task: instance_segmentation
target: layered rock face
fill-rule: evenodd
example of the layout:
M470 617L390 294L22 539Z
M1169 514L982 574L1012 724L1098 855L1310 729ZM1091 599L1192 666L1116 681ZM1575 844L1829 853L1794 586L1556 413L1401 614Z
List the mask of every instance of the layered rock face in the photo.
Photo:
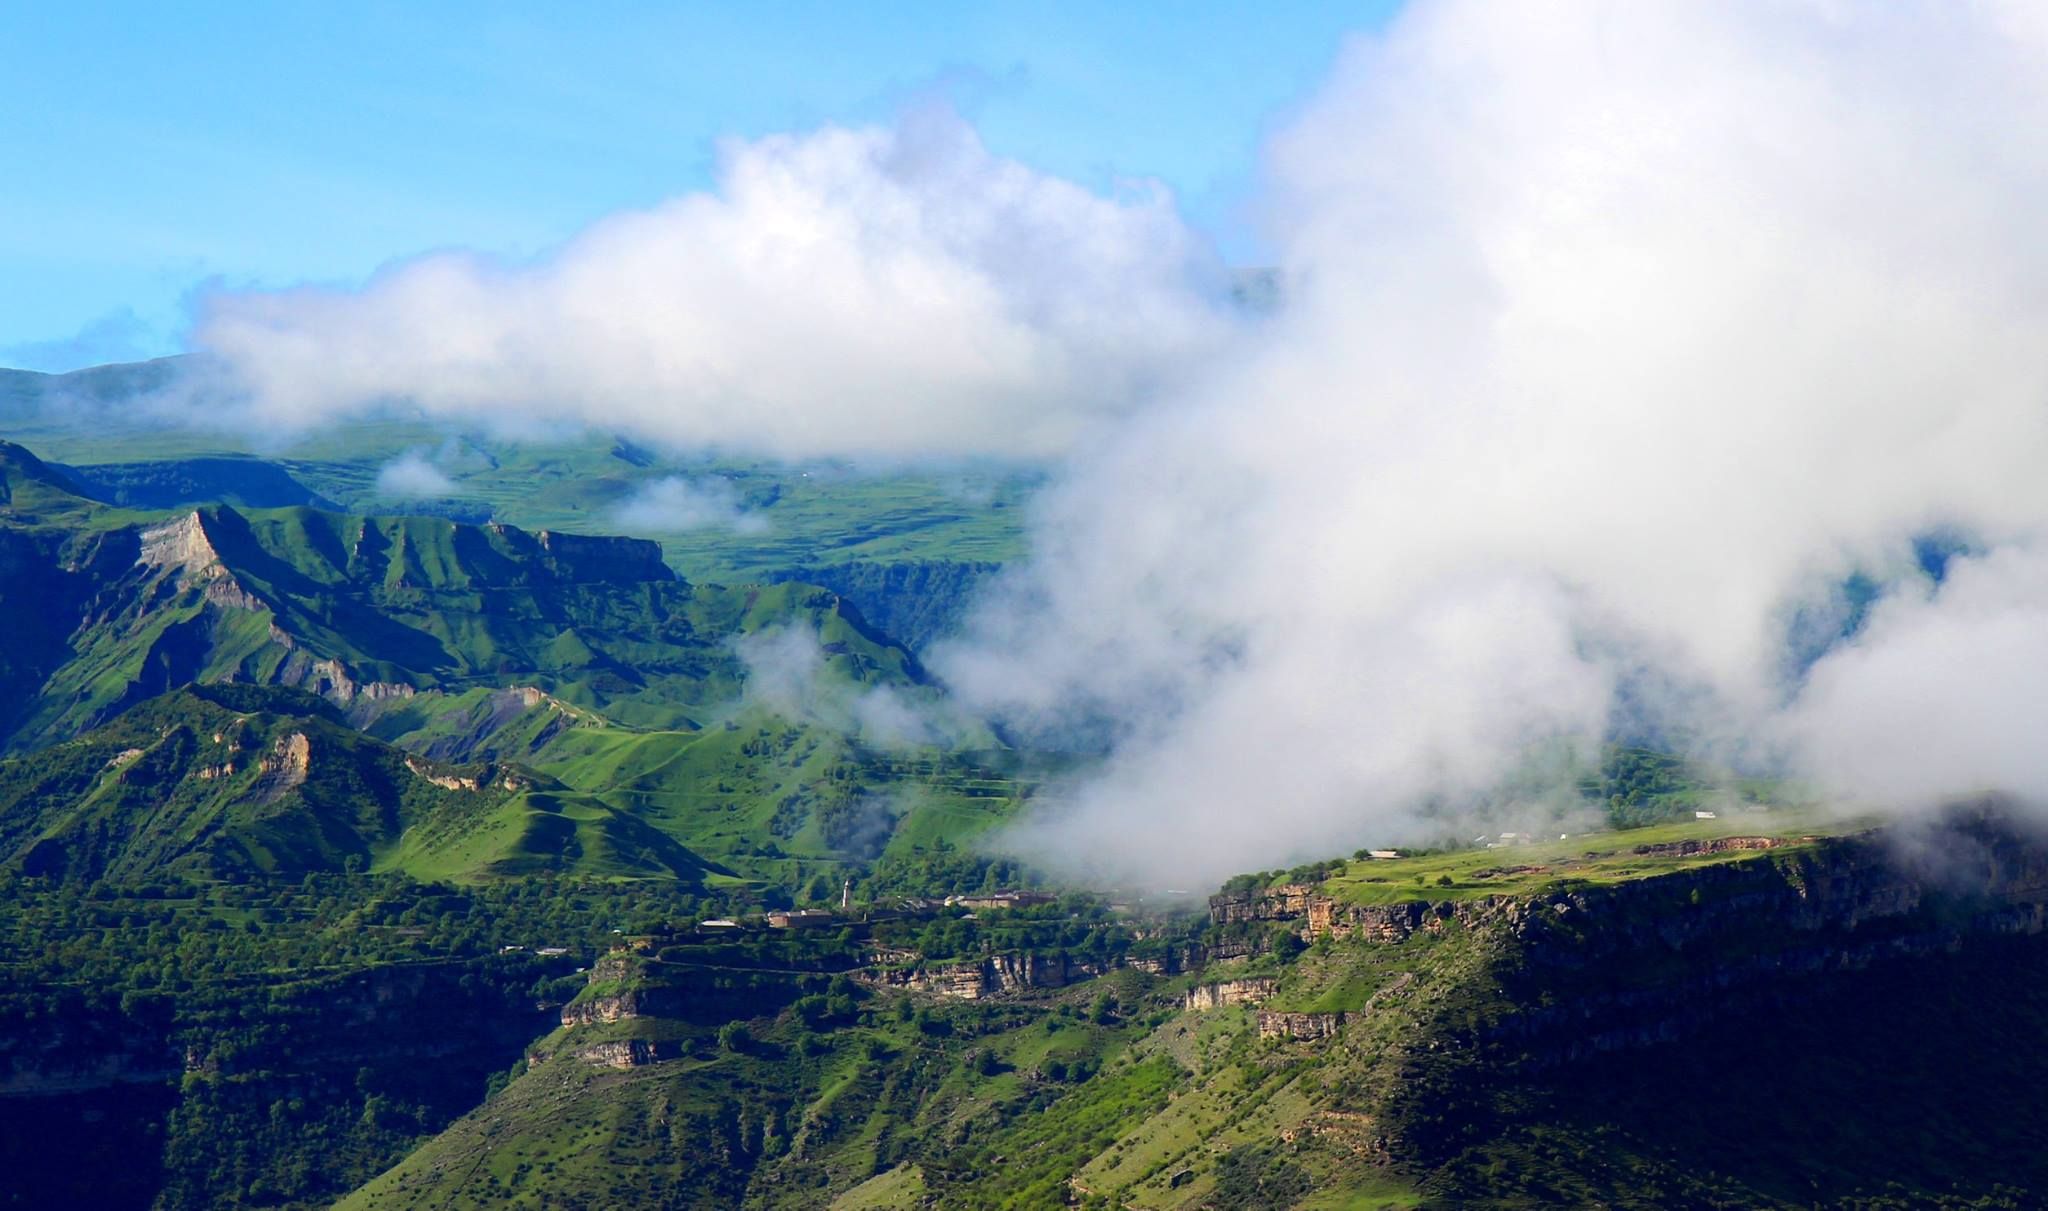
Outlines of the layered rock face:
M682 1057L687 1051L680 1043L648 1040L625 1040L597 1044L576 1050L572 1053L576 1059L593 1066L620 1069L628 1069ZM530 1065L538 1061L538 1056L529 1059Z
M1958 950L1974 939L2048 932L2048 846L1996 819L1962 819L1923 844L1907 845L1876 837L1832 840L1774 859L1724 864L1608 887L1582 889L1524 902L1498 917L1510 934L1516 964L1507 976L1522 1008L1473 1040L1515 1046L1540 1065L1682 1038L1731 1010L1795 1003L1814 994L1814 977Z
M975 1000L1028 989L1058 988L1103 974L1107 969L1098 964L1072 961L1056 955L1009 953L974 961L933 966L922 969L884 970L867 977L867 982L965 1000Z
M140 532L136 565L178 587L202 586L205 600L223 608L254 611L266 609L267 605L245 587L227 567L213 541L204 512L195 512Z
M1185 1010L1200 1011L1257 1003L1271 996L1278 987L1278 980L1260 977L1225 981L1197 985L1184 995L1182 1005Z
M1221 895L1209 899L1211 923L1221 925L1261 922L1298 922L1297 932L1306 939L1359 937L1373 942L1400 943L1416 932L1443 920L1473 916L1472 904L1492 906L1493 900L1431 903L1417 901L1387 905L1365 906L1339 901L1305 885L1287 885L1258 892ZM1220 950L1213 957L1232 957Z
M1256 891L1212 896L1208 902L1212 924L1223 925L1266 921L1292 920L1306 916L1311 903L1324 899L1313 885L1290 884Z
M586 995L562 1007L559 1023L564 1027L575 1027L647 1017L673 1016L683 1009L686 999L685 990L678 986L647 980L632 957L615 952L599 959L592 967L588 977L589 992L605 987L613 990L596 996Z
M1212 898L1209 912L1214 923L1271 921L1292 924L1301 935L1397 946L1419 935L1457 933L1484 947L1486 982L1499 985L1495 1013L1433 1036L1439 1046L1488 1048L1539 1066L1679 1039L1731 1012L1792 1003L1815 994L1818 977L1884 962L1955 951L1977 938L2048 933L2048 842L1995 813L1959 814L1929 835L1906 841L1878 834L1807 842L1790 849L1769 838L1740 837L1637 848L1635 852L1682 855L1756 851L1757 857L1604 885L1581 885L1539 895L1370 906L1347 904L1300 884ZM1313 1041L1337 1034L1346 1015L1260 1012L1262 1037ZM1366 1011L1409 987L1406 974L1368 1001ZM1190 994L1189 1007L1211 999L1199 988Z
M1348 1016L1342 1012L1293 1012L1259 1011L1257 1019L1259 1037L1263 1039L1281 1038L1291 1041L1318 1041L1336 1036Z
M562 1026L569 1027L614 1022L638 1018L675 1016L681 1013L686 1003L686 994L682 988L659 985L629 988L612 995L594 997L567 1005L561 1010L560 1021Z
M271 802L303 784L309 775L311 763L311 742L304 732L293 732L278 738L270 753L261 759L259 780L251 795L262 802Z

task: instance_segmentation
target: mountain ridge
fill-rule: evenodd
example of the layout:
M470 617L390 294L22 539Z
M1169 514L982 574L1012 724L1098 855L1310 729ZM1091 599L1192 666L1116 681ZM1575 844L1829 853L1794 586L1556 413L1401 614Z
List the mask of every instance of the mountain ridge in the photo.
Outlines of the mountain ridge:
M69 492L63 475L20 446L0 447L9 500L0 506L0 554L17 573L0 590L0 617L13 613L66 642L14 670L15 716L0 741L15 750L75 734L138 701L190 681L247 681L303 686L346 703L403 697L421 690L532 684L561 700L645 726L691 727L737 702L746 669L729 642L740 633L776 626L806 626L831 650L830 675L908 686L923 679L913 656L873 630L843 598L812 586L698 587L674 575L653 541L411 517L357 517L305 507L245 511L216 503L165 516L104 507Z

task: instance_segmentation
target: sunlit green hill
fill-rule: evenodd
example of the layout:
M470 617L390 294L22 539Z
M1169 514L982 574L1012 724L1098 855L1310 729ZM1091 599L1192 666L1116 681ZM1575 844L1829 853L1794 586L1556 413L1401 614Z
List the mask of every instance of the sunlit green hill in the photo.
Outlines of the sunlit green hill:
M924 471L900 467L866 470L828 463L793 465L729 454L654 450L613 434L576 433L515 437L390 417L364 417L299 434L259 433L222 424L232 411L210 409L203 371L188 357L109 365L58 375L0 369L0 436L32 447L48 459L77 466L100 498L142 505L217 503L254 507L327 501L354 513L421 512L473 522L497 520L528 529L637 534L660 541L667 561L693 580L732 582L772 580L794 568L821 569L851 564L932 565L945 577L951 565L1001 563L1023 553L1023 505L1040 480L1036 468L990 465ZM743 526L713 517L664 522L659 513L620 513L650 485L674 476L712 489L752 520ZM403 500L382 494L378 472L393 460L408 455L430 459L453 483L451 496ZM873 616L884 612L882 599L849 592ZM318 500L283 496L294 491L311 492Z
M758 587L693 586L674 576L652 542L456 523L440 518L362 518L307 508L244 511L218 505L154 516L103 507L69 492L62 474L19 447L0 447L0 552L11 573L0 587L0 617L14 617L45 640L11 656L9 717L0 717L15 751L75 734L134 703L182 684L235 681L303 687L364 715L420 691L533 686L563 702L634 725L688 729L732 710L745 669L733 640L783 627L815 634L826 656L818 675L859 685L912 686L919 677L914 660L828 591L799 584Z
M0 860L27 875L89 881L185 876L207 878L295 877L310 871L401 872L417 878L462 880L542 874L699 879L707 864L653 822L525 766L491 760L452 763L414 756L348 727L335 706L297 690L231 685L180 690L149 700L79 739L0 763Z

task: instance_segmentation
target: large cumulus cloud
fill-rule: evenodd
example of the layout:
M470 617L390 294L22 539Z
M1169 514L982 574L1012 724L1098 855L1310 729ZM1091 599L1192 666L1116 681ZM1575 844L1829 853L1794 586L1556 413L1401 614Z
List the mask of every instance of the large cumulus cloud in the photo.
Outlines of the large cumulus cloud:
M398 262L363 288L218 293L207 300L195 336L241 402L235 420L303 428L392 404L438 417L512 424L587 423L681 446L718 446L788 456L1056 455L1093 424L1146 401L1218 338L1220 279L1160 188L1140 183L1111 198L991 154L966 124L944 111L919 111L892 128L834 128L723 145L716 189L602 221L536 263L509 265L458 252Z
M1416 4L1385 36L1356 40L1323 90L1272 143L1266 211L1283 254L1290 304L1250 355L1079 460L1041 510L1039 557L982 616L974 639L938 661L967 696L1018 721L1050 726L1080 707L1119 728L1119 757L1038 840L1069 858L1213 873L1417 832L1417 812L1477 797L1539 751L1642 726L1723 760L1765 761L1898 806L2039 775L2031 737L2048 717L2018 696L2048 597L2040 578L2001 577L2003 611L1939 603L1981 596L1966 582L1878 616L1797 681L1786 678L1787 620L1859 569L1907 597L1931 593L1912 558L1912 538L1940 529L1987 547L2048 536L2048 243L2039 236L2048 161L2048 44L2037 9L2018 5L1450 3ZM1953 759L1906 757L1949 740Z

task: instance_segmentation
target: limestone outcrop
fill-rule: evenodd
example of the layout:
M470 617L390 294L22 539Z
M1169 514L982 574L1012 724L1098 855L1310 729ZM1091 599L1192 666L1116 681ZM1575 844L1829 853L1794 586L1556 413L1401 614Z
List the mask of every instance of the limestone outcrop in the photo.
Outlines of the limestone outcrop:
M1069 960L1061 956L1026 953L1007 953L964 962L881 970L862 977L869 983L965 1000L976 1000L1024 990L1058 988L1103 974L1108 969L1094 963Z
M1278 1038L1293 1041L1318 1041L1335 1037L1346 1020L1346 1014L1342 1012L1283 1012L1262 1010L1257 1013L1258 1032L1262 1039Z
M1233 1006L1255 1004L1271 996L1278 988L1278 980L1267 977L1254 977L1200 984L1188 990L1183 996L1182 1009L1193 1011L1211 1010Z

